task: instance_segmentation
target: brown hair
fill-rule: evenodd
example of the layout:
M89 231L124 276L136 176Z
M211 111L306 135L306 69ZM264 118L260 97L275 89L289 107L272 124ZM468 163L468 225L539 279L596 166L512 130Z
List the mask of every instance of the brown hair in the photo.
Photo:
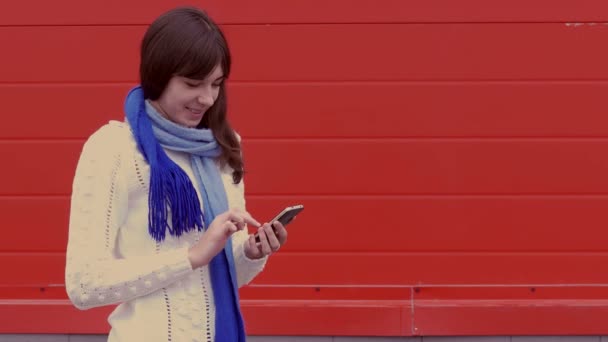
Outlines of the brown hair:
M173 76L181 76L193 79L205 79L219 63L222 69L226 80L229 76L231 64L231 57L228 45L224 35L219 27L201 10L191 7L179 7L164 13L153 22L145 33L141 47L140 77L145 99L158 100ZM236 136L227 119L227 104L225 82L222 81L218 97L211 108L210 107L197 127L211 129L218 143L222 149L222 153L219 158L222 166L229 165L233 170L233 180L235 184L239 183L243 176L243 165L240 143Z

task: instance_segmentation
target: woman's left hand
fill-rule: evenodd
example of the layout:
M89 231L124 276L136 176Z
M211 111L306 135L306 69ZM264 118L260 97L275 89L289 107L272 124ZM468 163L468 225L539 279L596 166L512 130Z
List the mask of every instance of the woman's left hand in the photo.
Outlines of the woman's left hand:
M250 234L249 239L245 242L244 251L246 256L250 259L259 259L263 257L274 253L278 251L282 245L284 245L287 239L287 231L283 225L278 221L276 221L272 224L266 223L258 229L258 234L260 242L255 242L255 234Z

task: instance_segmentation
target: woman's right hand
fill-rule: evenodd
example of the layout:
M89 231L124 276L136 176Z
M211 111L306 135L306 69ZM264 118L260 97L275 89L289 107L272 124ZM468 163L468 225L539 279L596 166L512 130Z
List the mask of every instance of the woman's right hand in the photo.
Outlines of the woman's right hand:
M261 226L259 222L254 219L248 212L241 210L237 208L233 208L215 217L215 218L203 234L200 240L190 248L188 254L191 265L195 269L208 264L214 256L218 254L224 247L228 239L237 231L245 229L247 224L257 227Z

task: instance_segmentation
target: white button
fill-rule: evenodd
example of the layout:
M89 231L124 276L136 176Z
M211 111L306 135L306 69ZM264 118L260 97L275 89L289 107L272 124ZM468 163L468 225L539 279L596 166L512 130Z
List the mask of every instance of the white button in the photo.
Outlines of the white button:
M137 290L136 286L132 286L131 285L130 290L133 294L136 294Z
M151 288L152 286L152 282L148 280L146 280L145 283L144 283L147 288Z

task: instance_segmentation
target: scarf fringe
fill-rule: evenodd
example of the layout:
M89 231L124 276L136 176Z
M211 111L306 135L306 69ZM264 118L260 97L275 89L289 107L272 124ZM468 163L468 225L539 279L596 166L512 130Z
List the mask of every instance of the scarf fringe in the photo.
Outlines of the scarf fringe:
M149 204L149 234L158 242L162 242L165 238L167 228L172 236L179 236L195 227L199 231L203 229L204 216L200 209L199 201L193 186L189 178L178 165L170 161L159 168L151 169ZM169 215L171 218L171 225L168 224Z
M194 229L202 230L204 226L204 218L194 186L185 172L167 156L155 137L151 122L146 111L145 104L140 87L129 92L125 106L127 118L132 126L139 147L150 165L150 185L148 201L149 208L148 223L148 231L155 241L160 242L164 241L167 229L172 236L177 236ZM167 223L171 216L171 226Z

